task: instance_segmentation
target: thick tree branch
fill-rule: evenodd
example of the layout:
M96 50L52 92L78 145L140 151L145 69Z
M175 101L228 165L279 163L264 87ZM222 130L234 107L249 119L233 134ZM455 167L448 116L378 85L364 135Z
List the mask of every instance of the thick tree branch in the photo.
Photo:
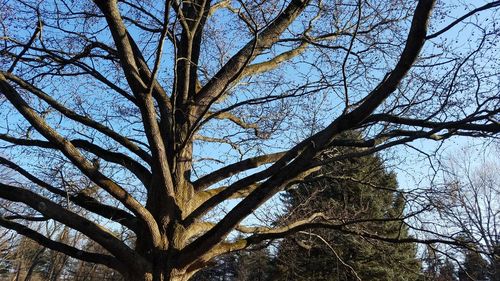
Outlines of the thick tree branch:
M116 0L106 1L105 0L94 1L104 15L117 48L118 54L124 73L129 84L136 97L144 93L146 89L146 81L143 80L139 72L139 68L136 63L135 58L136 54L133 52L133 48L127 31L124 25L117 5Z
M98 243L120 260L125 262L130 266L136 267L137 265L146 266L145 261L136 253L128 247L107 230L96 224L72 212L49 200L31 191L13 186L0 183L0 197L7 200L15 202L22 202L47 217L51 218L79 231Z
M497 122L492 122L488 124L482 124L472 123L475 121L479 121L484 120L486 116L471 116L461 120L444 122L437 122L429 121L424 119L408 118L401 117L388 114L374 114L364 120L364 123L387 122L397 124L419 127L425 128L438 129L458 130L471 131L490 133L496 133L500 132L500 124ZM492 117L499 113L500 109L498 109L487 114L487 115Z
M250 169L256 168L262 165L266 164L271 163L280 159L286 152L281 152L249 158L236 163L231 164L210 173L200 178L193 183L195 190L199 191L205 189L210 186L233 175L237 174Z
M152 78L145 82L140 73L140 67L136 63L136 58L141 57L140 53L134 52L134 44L123 22L115 0L109 1L100 0L95 2L105 16L110 30L118 51L121 64L128 82L131 88L138 100L140 110L145 131L151 150L153 157L152 165L153 181L160 183L157 191L155 188L149 189L153 196L163 195L165 194L155 192L165 189L167 198L162 199L169 205L177 205L175 194L176 190L172 179L170 167L165 147L163 138L160 127L157 121L155 105L151 94L148 93L147 84ZM157 244L160 238L157 234L152 235ZM170 206L169 212L173 212L176 206ZM157 210L157 207L152 208Z
M223 120L228 120L235 124L243 129L252 129L254 132L255 136L261 138L265 138L266 136L265 134L260 131L258 124L254 123L250 123L246 122L241 118L229 112L221 112L217 113L210 113L210 118L218 119Z
M232 82L237 74L241 72L241 68L245 67L252 58L258 55L278 41L280 35L302 12L306 7L310 0L292 0L288 6L268 27L258 34L257 38L249 42L222 67L218 72L199 92L195 98L195 102L198 106L198 115L206 112L208 107L220 96L222 91L227 87L227 84Z
M288 51L282 53L276 56L269 60L262 62L249 65L245 68L241 75L242 77L255 75L269 71L274 69L284 62L288 61L301 54L306 50L309 44L307 41L303 41L296 47Z
M402 238L397 236L393 237L386 237L366 231L353 229L349 228L349 225L362 223L362 221L356 221L344 223L334 223L322 221L315 222L310 220L312 218L308 218L278 229L273 229L260 233L255 234L245 239L246 243L245 248L253 244L257 244L263 241L283 238L291 234L310 229L326 229L338 231L343 233L386 242L395 243L416 243L427 244L438 243L452 245L463 245L460 241L449 239L420 239L412 237ZM370 220L368 219L363 222L380 221L378 222L389 221L400 221L403 219L392 219ZM320 216L313 217L312 215L313 220Z
M81 207L96 214L119 223L135 232L138 232L137 218L122 209L100 203L95 199L84 193L80 192L76 194L69 194L64 190L55 187L42 180L8 159L4 158L0 156L0 165L3 165L17 172L32 182L54 194L63 198L67 198L72 202Z
M37 96L65 116L70 119L92 128L116 141L133 152L146 162L150 163L151 157L148 153L139 147L129 139L119 134L101 123L94 120L86 116L81 115L69 109L47 94L40 89L28 82L10 73L0 72L9 80L14 82L24 89Z
M129 209L147 225L150 233L154 239L159 239L159 230L156 222L149 211L144 208L140 203L125 190L113 181L98 171L96 167L79 152L71 142L67 140L60 135L46 123L44 119L35 112L22 98L12 86L11 87L1 72L0 74L0 90L12 104L34 128L58 148L74 165L99 186L107 191L111 195Z
M124 266L116 258L112 256L84 251L60 242L54 241L24 225L11 221L0 216L0 226L16 231L18 234L23 235L33 240L38 243L42 246L58 252L60 252L76 259L82 260L87 262L101 264L122 272L123 272Z
M78 147L82 148L92 153L106 161L118 164L126 168L130 171L142 182L144 186L148 189L150 188L150 183L152 175L150 171L145 167L141 164L128 156L122 153L110 151L90 142L86 140L77 139L75 140L71 140L71 143Z
M77 194L69 196L69 200L79 206L87 210L103 217L109 219L118 223L139 234L140 226L141 226L138 219L129 213L119 208L103 204L98 201L94 198L81 192Z
M133 159L126 155L118 152L113 152L103 148L86 140L79 139L71 140L71 142L75 147L82 148L87 151L92 153L104 160L109 162L118 164L126 168L130 171L143 183L146 188L149 188L151 178L151 174L147 168ZM33 146L43 148L58 149L56 145L47 141L32 139L27 139L15 138L6 134L0 134L0 139L17 145L26 146Z
M416 8L405 47L393 71L371 92L360 106L349 113L341 116L325 129L307 140L306 148L301 155L284 168L279 167L284 163L277 162L266 170L278 169L278 172L274 174L260 186L231 210L216 226L184 248L179 263L181 265L189 264L198 256L202 255L218 244L227 233L245 217L282 187L286 181L299 175L304 169L305 163L309 163L320 150L325 149L337 134L354 127L368 117L397 87L417 58L425 41L428 21L434 4L433 0L420 0ZM303 142L296 147L304 146ZM287 155L281 158L286 159Z

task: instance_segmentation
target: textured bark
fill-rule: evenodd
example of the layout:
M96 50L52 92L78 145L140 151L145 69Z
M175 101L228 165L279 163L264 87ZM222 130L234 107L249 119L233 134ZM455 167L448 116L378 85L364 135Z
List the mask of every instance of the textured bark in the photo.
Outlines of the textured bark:
M475 112L468 115L445 112L448 100L439 95L435 112L409 117L405 115L420 111L427 100L415 102L421 92L410 98L404 96L405 80L419 59L425 42L452 28L457 22L434 34L426 35L435 0L421 0L400 14L411 15L411 24L397 12L381 17L382 8L359 1L349 5L332 2L328 11L309 0L255 1L165 0L162 7L149 1L95 0L92 7L82 6L84 13L69 11L63 16L57 13L48 29L57 29L56 35L46 42L41 19L27 40L14 40L0 49L0 61L13 61L9 68L0 69L1 107L6 102L24 123L15 123L16 130L0 132L0 141L20 150L32 151L60 160L59 166L31 169L21 160L0 156L0 165L18 173L28 184L10 184L0 179L0 198L25 207L45 219L59 222L97 242L103 249L102 253L81 250L76 246L53 240L29 227L27 215L0 217L0 225L33 239L45 247L88 262L98 263L118 271L131 281L185 281L220 255L241 250L300 231L320 227L373 239L395 242L424 242L418 239L380 237L372 233L357 233L347 227L353 222L341 223L321 213L278 227L265 226L249 227L241 224L254 211L279 192L309 178L325 162L355 158L422 138L441 140L455 135L492 136L500 131L496 117L500 111L493 96L478 104ZM296 114L308 117L309 95L336 90L336 84L345 86L344 109L329 118L329 123L314 129L304 140L291 142L287 137L273 139L281 128L280 114L291 118ZM53 93L58 85L36 85L48 77L57 77L64 86L66 77L81 76L84 81L90 77L99 87L82 82L83 92L88 87L102 95L102 102L116 108L82 108L80 89L64 89L64 94L78 93L74 101ZM196 174L197 142L221 142L240 155L233 163L224 163L233 154L219 155L221 167L205 174ZM245 42L232 50L229 42L213 42L220 34L207 26L219 8L239 22ZM391 45L383 78L376 58L368 56L364 65L363 53L385 51L386 38L358 51L353 45L384 33L383 27L400 20L400 24L386 30L397 34L405 45L400 49ZM336 82L337 73L321 73L326 62L315 64L312 54L340 51L342 79ZM300 70L310 63L312 72L296 79L304 85L284 85L273 71L282 67L287 72L287 63ZM326 15L330 18L343 6L353 6L360 13L342 23L332 22L329 28L314 27L315 21ZM349 97L346 65L357 55L355 78L367 76L367 86L353 97ZM74 17L86 23L94 20L103 27L100 31L69 32L65 26ZM352 130L378 131L361 140L343 139L343 133ZM241 199L234 207L222 214L211 215L231 199ZM134 245L114 231L115 224L137 239ZM211 44L220 49L220 61L210 60L212 53L204 49ZM239 96L233 92L246 83L258 85ZM349 153L326 153L342 146L357 148ZM500 3L478 7L477 12L497 7ZM95 217L112 221L113 226L97 223ZM34 17L54 16L34 9ZM226 137L220 134L226 127L235 126ZM267 15L267 3L279 5ZM232 231L243 233L242 238L232 239ZM274 149L276 142L287 142L280 150ZM362 15L364 5L374 13ZM28 71L17 71L20 65L34 73L32 77ZM459 90L450 100L465 96ZM307 118L297 118L292 121L309 122ZM83 43L83 51L72 48ZM476 90L476 101L484 94ZM138 39L141 30L149 35ZM172 45L168 52L163 50L166 44ZM254 111L247 112L244 106L253 107ZM62 34L69 34L65 40L58 38ZM447 91L454 91L452 81ZM299 106L292 105L303 97Z

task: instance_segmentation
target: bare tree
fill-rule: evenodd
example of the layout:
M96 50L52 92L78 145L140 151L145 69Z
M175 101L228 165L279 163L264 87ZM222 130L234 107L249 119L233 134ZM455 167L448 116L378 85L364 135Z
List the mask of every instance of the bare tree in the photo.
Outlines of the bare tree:
M484 270L484 274L495 280L493 276L498 276L497 269L499 261L498 250L500 243L500 164L497 159L488 155L478 162L471 159L479 159L471 149L461 149L459 155L453 155L445 165L443 182L439 188L441 190L439 198L435 198L435 206L440 219L449 232L457 236L469 245L469 252L478 259L484 258L487 263L481 268L476 264L472 265L473 270ZM489 149L490 155L495 154L496 149Z
M364 156L419 139L442 141L453 136L495 137L499 130L498 32L497 1L478 6L440 3L430 0L410 1L318 1L314 0L266 1L195 0L177 1L96 0L73 3L66 1L9 1L0 2L2 35L0 84L2 157L0 163L20 174L16 181L0 182L0 198L15 203L22 216L0 219L0 225L31 238L43 246L87 262L101 264L118 271L128 280L187 280L217 256L311 228L321 227L390 242L419 242L416 238L381 237L374 233L353 231L348 224L319 212L281 227L248 227L241 222L279 191L307 177L327 162ZM33 216L53 220L79 232L106 249L104 254L52 239L25 224ZM341 132L359 130L362 140L342 137ZM239 200L223 213L215 212L232 199ZM357 148L353 153L333 149L340 146ZM232 240L233 230L247 233ZM135 246L121 237L135 237ZM126 236L117 235L116 229L126 229Z
M100 264L90 263L84 262L79 260L75 260L74 263L68 266L66 275L69 276L68 280L83 281L96 281L100 280L113 281L119 281L123 280L122 276L117 272ZM89 250L99 253L107 253L104 249L97 244L90 240L84 247Z

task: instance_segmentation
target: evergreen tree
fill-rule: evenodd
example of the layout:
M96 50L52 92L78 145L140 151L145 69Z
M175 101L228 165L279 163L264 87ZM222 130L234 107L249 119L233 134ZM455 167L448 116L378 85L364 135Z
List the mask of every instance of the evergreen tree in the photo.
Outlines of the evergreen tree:
M403 196L398 192L395 174L386 171L380 157L371 156L361 158L335 162L322 168L321 174L326 175L314 181L300 184L286 193L283 197L286 208L286 215L282 217L280 223L307 217L318 210L341 221L364 219L373 221L354 225L359 230L365 230L378 236L408 238L408 228L398 220L379 221L382 219L398 218L402 216L405 203ZM306 280L323 281L357 280L356 274L361 280L416 280L420 271L420 262L415 258L416 250L415 245L407 244L391 244L333 231L316 229L310 232L298 234L284 240L281 244L276 258L279 266L279 273L275 280Z
M439 269L439 275L436 281L455 281L457 280L455 276L455 267L453 263L448 259L446 259Z
M194 281L236 281L238 266L238 258L235 253L231 253L220 257L215 260L210 267L205 268L194 275L191 280Z
M274 280L273 277L275 269L272 259L267 249L263 248L242 252L228 254L215 260L212 266L205 269L197 273L191 280L194 281L269 281Z
M482 281L495 280L493 279L489 279L488 272L488 264L486 260L482 257L480 253L473 249L468 249L465 254L464 261L461 268L459 270L459 281Z
M424 257L423 256L422 261L425 265L425 269L423 271L423 281L457 281L454 263L450 259L446 258L443 260L430 245L427 245Z
M425 268L423 271L424 279L425 281L430 280L436 280L439 276L439 274L441 266L441 261L436 252L431 246L432 245L427 245L424 255L422 259L423 262L425 266Z
M496 281L500 280L500 242L499 242L494 245L493 255L492 262L490 265L489 276L490 274L490 280L492 280Z
M265 247L257 250L239 253L238 258L238 266L236 278L237 281L270 281L275 279L272 278L275 269L272 260L268 251Z

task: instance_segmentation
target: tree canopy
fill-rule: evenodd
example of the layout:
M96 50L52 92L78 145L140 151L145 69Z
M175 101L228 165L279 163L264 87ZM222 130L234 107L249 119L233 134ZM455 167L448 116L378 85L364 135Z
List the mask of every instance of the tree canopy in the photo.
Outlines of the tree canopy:
M454 136L495 138L500 130L499 107L498 1L479 3L386 0L378 1L266 0L176 0L154 1L122 0L66 1L10 0L0 2L0 164L9 171L0 178L1 226L32 239L44 247L86 262L103 265L121 273L128 280L187 280L219 256L310 229L324 228L387 242L456 243L454 237L436 236L430 239L389 237L373 232L357 232L355 222L342 221L321 212L285 225L247 225L248 219L262 205L283 190L307 179L324 165L359 158L422 139L441 143ZM100 252L53 238L35 225L40 222L66 225L68 232L81 234L104 249ZM355 130L362 134L358 139L342 133Z

